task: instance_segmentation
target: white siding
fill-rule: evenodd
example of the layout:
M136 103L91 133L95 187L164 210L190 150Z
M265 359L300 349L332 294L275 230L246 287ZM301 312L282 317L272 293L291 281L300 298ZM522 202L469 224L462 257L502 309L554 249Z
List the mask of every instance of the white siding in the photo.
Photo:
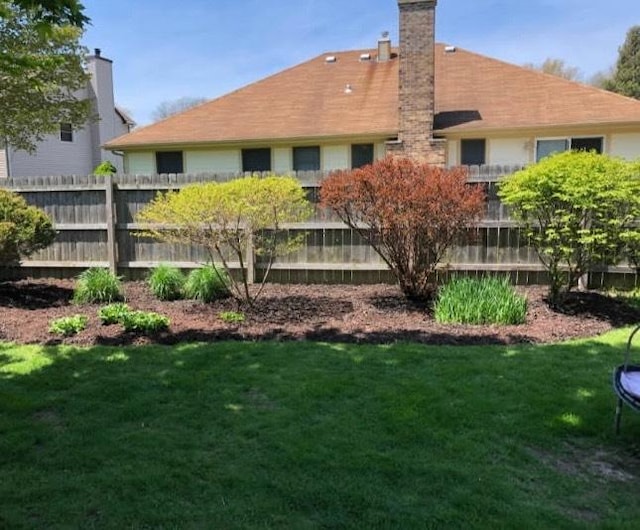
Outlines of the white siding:
M610 154L614 156L619 156L631 160L635 160L640 158L640 133L629 133L625 134L612 134L610 144Z
M342 169L348 169L350 166L350 146L344 145L332 145L322 147L322 165L321 169L328 171Z
M9 177L8 176L8 170L7 163L6 150L4 149L0 149L0 179Z
M131 174L151 175L155 173L155 167L154 152L135 152L125 154L125 172Z
M272 170L276 173L282 174L287 173L292 171L292 148L274 148L272 151L273 165Z
M386 145L383 143L377 143L379 144L374 144L374 161L377 160L383 159L386 155L387 154L386 149Z
M504 165L508 164L513 165L524 165L530 163L530 141L526 138L506 138L502 139L488 139L488 152L487 163L493 165L500 164Z
M241 157L240 150L214 150L210 151L185 151L185 173L203 173L207 172L228 173L237 173L241 171Z

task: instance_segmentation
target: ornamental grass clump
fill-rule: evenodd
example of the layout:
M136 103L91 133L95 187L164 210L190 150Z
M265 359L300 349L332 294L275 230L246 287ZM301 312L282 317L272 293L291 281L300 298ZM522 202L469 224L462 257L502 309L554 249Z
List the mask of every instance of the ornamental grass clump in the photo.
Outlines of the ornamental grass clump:
M490 324L511 325L525 323L527 308L527 302L526 298L516 293L507 278L484 277L480 279L470 278L455 279L440 290L435 306L435 317L437 322L441 323L478 324Z
M109 303L122 300L123 299L121 282L120 278L107 269L97 267L93 267L84 271L78 276L74 290L73 301L78 304L105 303Z
M180 269L167 264L160 264L150 274L148 280L148 284L155 297L164 301L177 300L183 298L184 294L183 290L185 284L186 278Z
M210 264L197 269L192 270L187 277L184 287L185 296L190 299L198 300L207 303L229 296L229 278L225 271L216 267L215 265Z

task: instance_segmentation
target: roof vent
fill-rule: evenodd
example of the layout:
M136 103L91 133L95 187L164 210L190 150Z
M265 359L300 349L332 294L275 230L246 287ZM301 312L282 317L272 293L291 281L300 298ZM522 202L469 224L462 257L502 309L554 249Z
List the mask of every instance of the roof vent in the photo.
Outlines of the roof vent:
M371 61L371 54L369 53L362 53L359 58L361 62Z
M456 51L456 47L454 46L452 46L448 45L450 46L445 46L444 50L446 54L447 53L455 53Z
M335 63L337 60L336 56L332 55L325 57L325 62L328 63Z
M345 94L351 94L353 91L352 85L351 84L347 84L344 91Z

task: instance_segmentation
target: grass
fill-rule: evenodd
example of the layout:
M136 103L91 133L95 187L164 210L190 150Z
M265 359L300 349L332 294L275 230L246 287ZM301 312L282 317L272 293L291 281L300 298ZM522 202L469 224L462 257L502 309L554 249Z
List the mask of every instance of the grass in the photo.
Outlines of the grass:
M548 346L441 347L405 344L378 346L305 343L221 343L193 345L79 349L67 346L52 347L0 345L0 528L85 528L364 529L393 528L533 529L636 528L640 513L636 487L640 474L640 416L625 409L621 437L613 434L614 397L609 382L612 367L621 362L627 329L595 339Z
M487 276L482 278L464 278L454 279L440 290L435 306L434 314L437 322L444 323L477 324L475 325L490 324L511 325L525 323L527 311L527 298L517 294L507 277L500 278Z
M148 278L148 283L154 295L160 300L175 300L183 298L183 290L186 278L180 269L165 263L159 265L153 269Z
M75 283L73 301L78 304L109 303L123 299L121 279L109 270L98 267L92 267L79 274Z

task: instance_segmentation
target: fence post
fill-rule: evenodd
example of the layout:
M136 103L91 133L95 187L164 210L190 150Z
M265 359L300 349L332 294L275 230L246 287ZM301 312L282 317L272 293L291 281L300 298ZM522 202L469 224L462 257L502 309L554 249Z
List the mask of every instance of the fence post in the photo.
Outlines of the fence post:
M116 218L114 210L114 184L112 175L108 175L104 177L105 179L105 207L107 230L107 249L109 268L112 273L117 274L117 263L118 265L116 230Z

